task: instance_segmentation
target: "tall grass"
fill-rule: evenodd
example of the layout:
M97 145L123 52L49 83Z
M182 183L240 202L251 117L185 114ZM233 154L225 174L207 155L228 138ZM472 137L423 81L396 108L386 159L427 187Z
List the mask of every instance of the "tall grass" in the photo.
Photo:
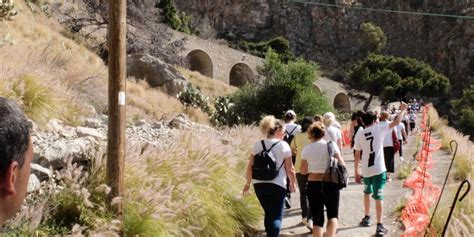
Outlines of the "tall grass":
M125 180L123 232L123 236L235 236L248 230L262 218L262 212L255 196L244 197L240 195L245 179L245 164L252 143L257 139L258 133L257 129L250 127L239 127L222 131L202 130L182 131L175 135L169 146L158 150L138 144L128 146L126 159ZM69 162L65 169L57 172L55 181L43 185L41 192L29 197L27 211L9 224L10 228L8 233L15 235L32 235L41 236L78 234L114 236L118 234L117 223L107 209L106 195L110 189L105 186L105 166L103 156L99 155L94 161L92 166L87 169Z
M182 73L189 81L194 86L200 90L204 95L212 97L223 96L231 94L239 89L224 82L211 78L205 76L199 73L200 72L190 71L181 67L177 67L178 71Z
M250 136L256 133L244 134L231 129L224 134L241 134L233 138L237 142L224 144L220 138L211 132L185 131L177 135L180 142L171 145L165 149L156 151L146 150L140 155L141 149L136 149L127 159L126 177L127 181L127 192L125 202L126 210L134 209L146 218L127 218L124 223L126 235L141 235L149 232L151 227L156 228L165 235L182 236L190 234L196 236L233 236L238 233L242 233L260 218L261 212L254 197L241 197L240 193L244 179L244 169L241 163L245 162L250 144L248 139L238 139ZM141 213L137 210L142 208Z
M431 107L429 111L429 116L432 127L439 133L441 140L442 148L448 151L451 140L457 141L458 145L457 154L454 161L454 166L453 175L449 181L440 203L440 205L435 215L433 222L433 229L429 231L440 234L444 226L457 189L460 183L459 180L473 180L473 154L472 154L474 146L468 137L448 126L446 121L440 118L436 110ZM448 227L448 231L447 236L471 236L474 231L474 208L473 204L474 198L474 192L471 191L466 198L462 202L458 202L454 211L452 218Z

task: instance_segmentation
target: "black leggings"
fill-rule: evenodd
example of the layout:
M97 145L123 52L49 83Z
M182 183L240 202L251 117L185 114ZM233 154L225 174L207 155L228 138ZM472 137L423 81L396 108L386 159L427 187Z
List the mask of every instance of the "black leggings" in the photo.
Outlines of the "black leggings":
M328 220L334 218L338 218L339 199L340 195L340 190L334 184L329 182L315 181L308 181L307 192L310 206L313 217L313 224L322 227L324 226L324 206L326 206L327 212L327 216Z

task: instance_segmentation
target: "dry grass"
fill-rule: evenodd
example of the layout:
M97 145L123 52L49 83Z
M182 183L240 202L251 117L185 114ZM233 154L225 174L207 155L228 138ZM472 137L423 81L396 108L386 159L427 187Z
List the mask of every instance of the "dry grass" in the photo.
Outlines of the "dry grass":
M63 36L64 29L55 22L39 13L33 14L23 2L19 1L18 7L21 11L14 21L0 22L0 58L9 60L2 60L0 68L0 95L8 96L24 104L22 95L14 95L11 89L14 84L27 78L31 79L38 89L42 89L44 93L36 93L44 98L49 98L42 108L36 110L41 112L29 113L30 117L37 122L43 123L52 118L59 118L65 120L68 125L78 125L81 121L81 117L87 117L91 112L107 113L107 68L99 57L77 42ZM157 89L152 89L143 83L136 83L129 79L128 86L128 94L127 117L129 121L144 119L152 121L163 119L168 119L180 113L185 113L195 122L209 124L208 116L199 110L191 108L185 108L174 98L169 96ZM212 88L216 92L224 92L232 89L215 80L206 84L206 88Z
M438 210L433 221L434 230L437 234L441 232L445 223L448 213L459 184L460 184L459 180L467 179L473 181L473 155L474 147L472 142L465 136L451 127L447 126L447 122L440 118L437 112L434 108L430 108L429 115L432 127L440 134L443 149L449 150L449 145L451 140L457 141L458 145L457 155L454 162L453 179L449 180ZM474 208L473 204L474 200L474 192L471 191L466 198L466 199L458 203L456 207L449 225L447 236L471 236L474 231Z
M203 75L198 72L190 71L181 67L177 67L178 71L182 73L190 82L192 84L197 88L205 95L210 97L214 97L228 95L233 93L239 89L233 86L228 85L228 84L218 80L207 77Z

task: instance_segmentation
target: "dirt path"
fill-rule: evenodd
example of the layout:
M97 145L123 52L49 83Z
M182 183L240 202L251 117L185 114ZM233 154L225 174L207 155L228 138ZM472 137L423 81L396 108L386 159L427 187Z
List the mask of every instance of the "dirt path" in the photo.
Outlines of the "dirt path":
M345 148L343 153L350 175L350 182L348 188L342 190L341 195L339 217L339 223L337 236L345 237L343 236L351 237L374 236L375 232L375 202L371 202L372 227L359 227L358 225L363 215L363 185L354 182L354 160L351 150ZM384 194L385 196L383 217L384 225L389 229L389 233L385 236L399 236L403 233L402 226L395 213L395 209L402 199L410 196L412 192L408 189L403 187L403 180L396 179L396 173L392 176L393 182L387 183ZM301 210L299 204L299 193L292 194L292 208L285 211L282 230L280 236L311 236L309 230L301 224ZM451 156L448 152L440 150L432 154L435 162L433 169L429 172L433 177L433 183L441 187L448 168ZM421 144L421 137L419 144L416 141L416 136L410 136L408 144L403 147L405 160L413 160L413 154L420 148L415 146ZM263 223L261 223L258 232L252 236L264 236L264 232ZM395 159L397 172L400 161L397 154Z

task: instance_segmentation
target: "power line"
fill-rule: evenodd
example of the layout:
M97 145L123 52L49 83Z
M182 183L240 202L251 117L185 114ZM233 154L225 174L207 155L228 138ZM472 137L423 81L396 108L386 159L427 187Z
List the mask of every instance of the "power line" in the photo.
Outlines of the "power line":
M420 12L403 11L399 10L384 9L356 6L352 6L337 4L325 3L311 2L296 0L288 0L289 3L297 3L315 5L328 7L343 8L349 8L357 10L361 10L372 11L390 13L406 14L423 16L444 17L454 18L467 19L474 19L474 16L457 15L447 14L438 13Z

